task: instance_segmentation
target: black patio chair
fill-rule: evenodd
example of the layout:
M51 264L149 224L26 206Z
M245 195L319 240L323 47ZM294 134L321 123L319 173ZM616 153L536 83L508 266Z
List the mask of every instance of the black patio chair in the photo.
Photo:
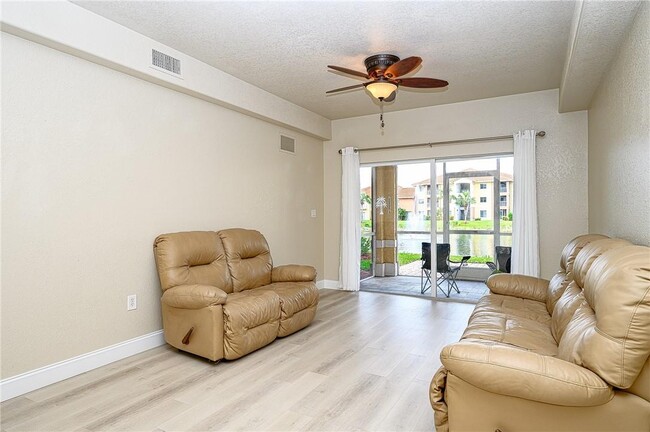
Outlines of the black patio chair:
M492 270L491 274L502 273L511 273L511 247L503 246L496 246L495 249L496 259L497 263L491 262L486 262L486 265Z
M437 288L447 297L449 297L452 289L460 294L456 279L461 267L467 263L471 256L463 256L460 262L450 260L450 243L437 244L437 273L441 276L437 276L436 281ZM431 275L431 244L427 242L422 242L421 293L423 294L432 286ZM445 291L443 284L446 282L447 286Z
M421 259L422 263L421 268L421 295L431 288L431 243L427 242L422 242L422 254Z
M496 253L497 267L500 272L507 273L511 273L511 247L505 246L499 246L495 247Z

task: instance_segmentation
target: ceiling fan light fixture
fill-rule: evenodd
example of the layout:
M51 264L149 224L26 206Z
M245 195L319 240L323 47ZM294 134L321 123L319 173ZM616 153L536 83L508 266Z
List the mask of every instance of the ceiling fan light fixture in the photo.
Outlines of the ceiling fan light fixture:
M367 84L366 88L372 95L374 97L379 100L382 100L389 97L398 87L396 84L390 82L384 81L377 81Z

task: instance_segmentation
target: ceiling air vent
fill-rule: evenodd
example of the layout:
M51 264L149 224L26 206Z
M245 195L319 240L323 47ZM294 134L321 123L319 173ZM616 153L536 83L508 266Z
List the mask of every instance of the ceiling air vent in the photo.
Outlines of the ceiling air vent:
M152 48L152 59L151 66L154 68L174 75L180 77L182 76L181 71L181 64L180 60L156 50Z
M288 153L295 154L295 139L281 134L280 139L280 150Z

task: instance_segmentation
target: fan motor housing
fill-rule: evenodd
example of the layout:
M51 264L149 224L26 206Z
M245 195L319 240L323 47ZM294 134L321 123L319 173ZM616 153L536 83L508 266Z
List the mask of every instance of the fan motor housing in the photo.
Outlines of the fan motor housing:
M369 57L364 60L368 75L376 77L383 75L383 71L384 71L390 66L401 59L397 56L389 54L378 54Z

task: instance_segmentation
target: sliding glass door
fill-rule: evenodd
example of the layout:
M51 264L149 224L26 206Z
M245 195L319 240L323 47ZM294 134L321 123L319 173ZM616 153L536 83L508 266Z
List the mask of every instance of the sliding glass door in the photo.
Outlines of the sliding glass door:
M422 243L431 243L432 223L435 218L435 194L432 199L431 165L430 161L397 165L397 242L398 274L402 276L421 276Z
M424 290L425 296L439 296L436 286L436 244L446 243L450 244L450 259L457 262L464 256L470 256L469 262L458 274L459 280L475 281L466 283L454 296L467 300L477 299L485 293L484 281L491 272L487 262L497 262L495 250L496 246L510 246L512 233L512 197L513 183L512 170L513 158L509 156L496 157L417 161L361 168L361 267L362 289L377 291L421 295L422 287L426 287L426 273L423 269L423 245L430 244L432 289Z
M470 263L481 264L495 261L495 246L510 246L512 242L512 192L513 188L512 157L473 159L465 159L440 163L439 168L441 172L443 190L441 227L442 241L450 244L452 260L457 260L464 256L471 256ZM474 266L478 271L480 266Z
M373 236L374 238L373 219L373 179L371 167L360 167L360 185L361 239L360 276L360 280L368 279L374 275L373 255L374 245Z

